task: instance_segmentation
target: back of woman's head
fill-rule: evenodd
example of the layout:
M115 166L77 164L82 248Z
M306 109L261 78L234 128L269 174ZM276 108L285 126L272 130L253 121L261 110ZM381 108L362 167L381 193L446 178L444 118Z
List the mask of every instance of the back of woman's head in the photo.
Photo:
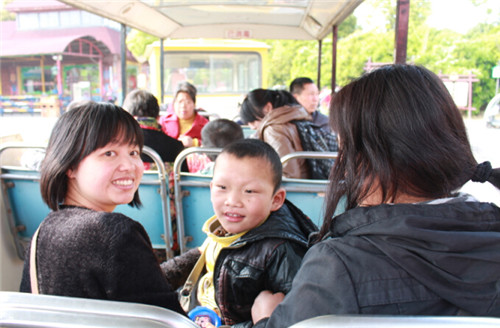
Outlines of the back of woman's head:
M67 192L68 184L67 170L76 169L81 161L92 152L112 142L133 144L138 146L142 150L144 144L142 131L136 120L126 111L122 108L110 103L87 102L83 105L72 109L62 115L53 128L46 151L46 155L42 163L40 185L42 198L53 211L59 209L59 205L63 202ZM137 191L131 204L137 207L140 203Z
M264 110L263 110L267 103L271 103L273 109L287 105L298 106L298 103L293 95L287 91L283 90L255 89L248 93L241 105L240 112L240 117L244 124L260 120L265 116Z
M123 108L127 110L132 115L138 117L151 117L155 118L159 116L160 109L157 98L151 93L145 90L138 90L131 91L126 97L123 104Z
M368 186L378 186L382 197L381 202L393 202L398 194L431 199L448 196L468 181L473 175L477 165L473 156L462 117L452 98L444 85L436 75L423 67L410 65L390 65L376 70L361 77L342 88L332 100L330 111L330 123L339 136L340 143L339 156L332 171L329 197L330 203L325 217L331 217L334 212L336 204L342 195L347 195L347 209L353 208L362 202L369 191Z

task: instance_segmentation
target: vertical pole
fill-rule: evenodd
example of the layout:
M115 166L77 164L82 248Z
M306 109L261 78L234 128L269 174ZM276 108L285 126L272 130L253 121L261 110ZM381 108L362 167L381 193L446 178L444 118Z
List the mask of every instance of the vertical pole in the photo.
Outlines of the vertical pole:
M406 62L407 52L407 47L408 27L410 4L410 0L397 0L396 19L396 23L395 30L396 28L395 43L395 64L403 64Z
M499 84L499 78L497 78L496 81L496 90L495 95L498 94Z
M23 92L24 94L24 89L22 77L21 66L16 66L16 71L17 89L17 94L14 95L21 95Z
M322 40L318 40L318 56L317 75L317 83L316 83L319 90L321 90L321 68L322 50Z
M46 90L45 87L45 83L44 66L44 56L42 55L40 60L41 76L41 82L42 94L45 94Z
M62 57L61 55L56 55L57 76L56 78L57 82L58 96L61 97L62 97L63 93L62 78L62 67L61 63Z
M100 56L98 65L99 67L99 80L100 96L102 101L104 101L105 92L104 91L103 71L103 56Z
M339 26L335 25L332 28L332 67L331 74L332 72L331 83L331 93L333 94L335 93L336 81L336 69L337 49L338 31L338 27Z
M126 25L122 23L121 26L121 39L120 37L121 45L121 78L122 94L121 103L122 103L126 96L127 92L127 84L126 63Z
M162 37L160 40L160 67L160 105L163 104L164 100L165 93L164 86L164 76L165 78L164 65L165 56L164 51L164 40Z

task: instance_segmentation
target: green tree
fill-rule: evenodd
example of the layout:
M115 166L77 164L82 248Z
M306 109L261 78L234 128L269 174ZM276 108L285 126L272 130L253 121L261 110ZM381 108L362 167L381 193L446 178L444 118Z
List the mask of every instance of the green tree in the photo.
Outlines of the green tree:
M5 5L6 5L12 2L14 0L1 0L0 7L0 21L8 21L15 20L16 18L15 13L12 13L6 10L5 9Z
M144 58L144 56L147 46L160 39L159 38L138 30L132 29L128 34L126 40L126 44L128 48L136 58Z

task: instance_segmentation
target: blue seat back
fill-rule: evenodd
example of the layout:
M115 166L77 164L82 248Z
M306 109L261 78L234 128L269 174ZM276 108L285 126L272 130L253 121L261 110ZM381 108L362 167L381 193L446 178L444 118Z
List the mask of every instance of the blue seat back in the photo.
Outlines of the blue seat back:
M200 246L206 238L206 234L202 232L202 226L207 219L214 215L213 208L210 199L210 182L213 176L181 172L181 167L183 162L190 154L197 153L216 154L220 152L221 148L210 148L192 147L184 150L178 155L174 164L174 191L177 225L178 238L181 254L192 248Z
M50 211L47 205L43 202L40 192L40 172L16 166L1 166L0 171L0 178L9 227L13 235L17 253L20 258L24 259L25 249L32 236L40 224ZM155 248L165 248L168 258L173 257L173 242L169 200L166 179L165 167L158 154L148 147L144 147L144 153L152 158L159 170L145 174L139 188L139 193L143 206L139 209L124 205L117 206L114 212L120 212L141 223L148 234ZM8 154L7 149L43 149L43 146L32 146L21 144L13 144L0 147L0 159Z

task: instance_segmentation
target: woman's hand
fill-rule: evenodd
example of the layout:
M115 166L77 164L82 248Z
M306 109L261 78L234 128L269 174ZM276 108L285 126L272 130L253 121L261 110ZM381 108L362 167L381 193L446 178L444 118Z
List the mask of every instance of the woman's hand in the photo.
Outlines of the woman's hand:
M270 317L275 308L281 303L285 296L283 293L279 292L274 294L267 290L260 293L255 300L251 310L253 322L256 323L262 319Z

